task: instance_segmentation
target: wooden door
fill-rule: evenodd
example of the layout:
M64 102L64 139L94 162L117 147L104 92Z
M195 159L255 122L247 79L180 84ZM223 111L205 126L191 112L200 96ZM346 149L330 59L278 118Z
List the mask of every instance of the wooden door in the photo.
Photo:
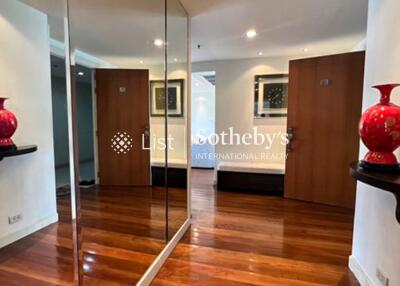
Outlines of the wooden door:
M286 165L285 188L285 197L289 198L350 208L354 208L355 202L356 183L349 175L349 164L358 159L359 142L358 131L358 122L361 115L365 52L352 53L291 61L289 71L288 128L293 128L293 139L291 144L288 148L288 156Z
M149 127L149 75L148 70L127 70L105 69L96 69L96 77L97 113L98 129L99 178L101 185L124 186L146 186L150 185L150 151L142 149L142 136Z

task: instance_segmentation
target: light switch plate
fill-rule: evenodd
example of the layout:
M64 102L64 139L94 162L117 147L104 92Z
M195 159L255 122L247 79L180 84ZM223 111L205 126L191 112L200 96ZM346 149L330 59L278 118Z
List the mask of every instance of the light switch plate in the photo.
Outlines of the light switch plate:
M10 225L14 224L18 222L22 221L23 217L22 214L16 214L18 215L11 216L8 218L9 224Z
M381 282L382 286L389 286L389 280L387 276L378 268L376 270L376 275L379 281Z

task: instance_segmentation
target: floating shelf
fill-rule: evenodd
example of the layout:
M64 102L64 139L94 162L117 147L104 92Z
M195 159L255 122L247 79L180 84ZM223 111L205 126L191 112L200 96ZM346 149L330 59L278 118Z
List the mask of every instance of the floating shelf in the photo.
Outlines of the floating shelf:
M28 146L20 146L13 149L7 150L0 150L0 161L4 159L6 157L10 157L22 155L35 152L39 148L35 145L30 145Z
M381 173L369 171L364 170L360 167L359 162L353 162L350 167L350 173L352 177L364 183L380 189L385 191L390 192L395 196L397 200L396 215L397 220L400 224L400 173Z

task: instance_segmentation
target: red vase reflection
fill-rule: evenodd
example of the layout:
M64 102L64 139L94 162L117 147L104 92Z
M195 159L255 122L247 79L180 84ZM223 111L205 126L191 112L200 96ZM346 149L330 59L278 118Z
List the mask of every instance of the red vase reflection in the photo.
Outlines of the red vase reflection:
M394 88L400 86L400 84L388 84L384 85L378 85L373 87L379 90L381 94L380 103L370 108L364 112L360 120L359 129L360 135L363 142L369 150L362 162L363 167L372 169L386 171L397 170L399 167L396 157L393 153L400 145L400 107L390 102L390 96Z
M15 132L17 128L17 120L14 114L4 108L4 102L8 99L0 97L0 149L11 149L15 147L15 145L12 139L11 138Z

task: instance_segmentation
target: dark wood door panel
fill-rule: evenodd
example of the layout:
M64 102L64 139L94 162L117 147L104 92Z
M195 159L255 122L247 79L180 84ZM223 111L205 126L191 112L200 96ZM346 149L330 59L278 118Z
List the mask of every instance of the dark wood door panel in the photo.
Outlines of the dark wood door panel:
M290 61L289 85L288 127L294 127L295 138L292 144L293 149L289 154L286 167L285 196L290 198L345 207L354 208L356 184L348 175L348 167L350 162L358 159L359 140L357 131L358 121L361 114L364 68L364 52L358 52L315 58Z
M99 174L101 185L138 186L145 186L150 184L150 154L148 150L143 150L142 145L142 135L149 126L149 75L148 70L132 70L98 69L96 75L97 114L98 126ZM119 147L119 142L123 142Z

